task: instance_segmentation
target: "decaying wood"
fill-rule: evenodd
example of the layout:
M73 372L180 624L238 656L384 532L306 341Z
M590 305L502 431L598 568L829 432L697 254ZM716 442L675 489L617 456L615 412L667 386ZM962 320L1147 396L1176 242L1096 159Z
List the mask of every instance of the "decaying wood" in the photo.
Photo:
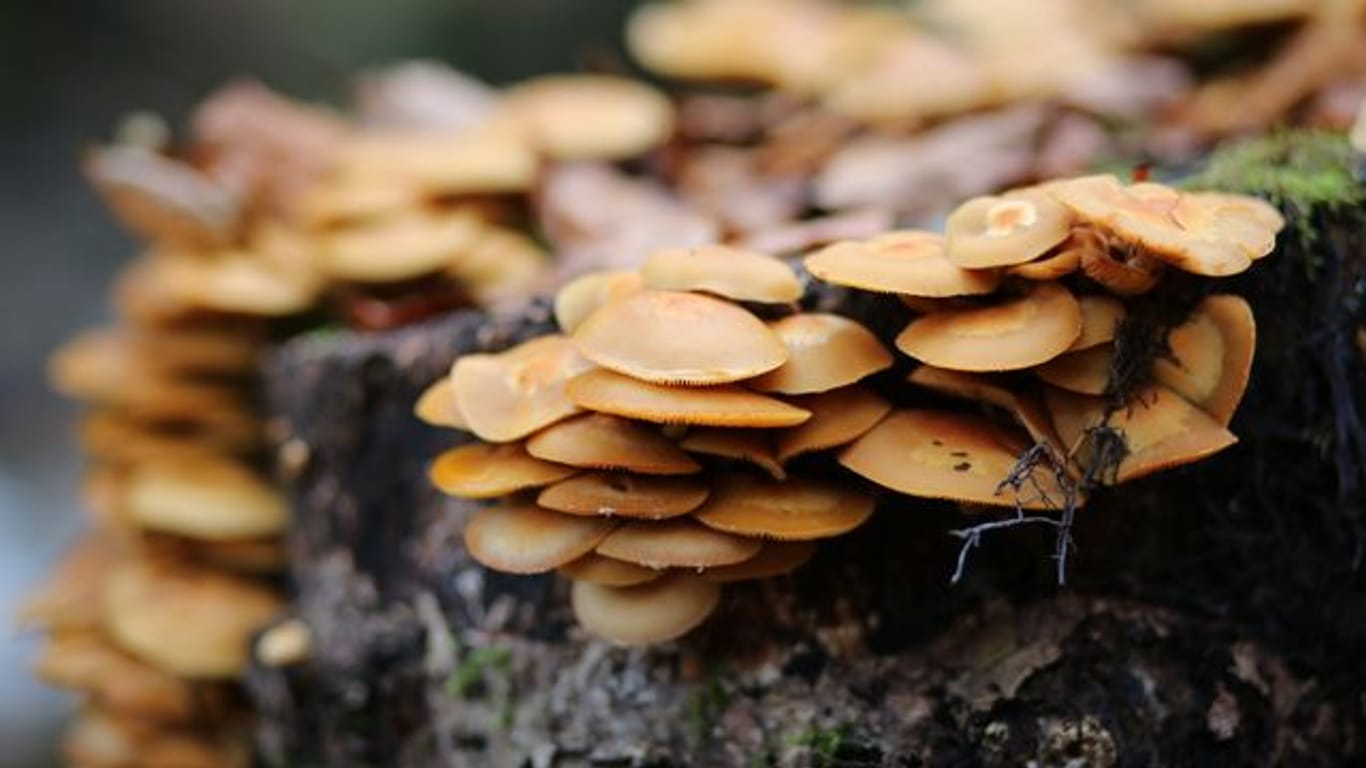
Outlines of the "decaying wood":
M295 339L273 357L267 376L297 510L290 551L299 612L315 632L313 659L290 670L253 669L249 686L261 712L260 745L267 759L286 765L543 766L620 765L1041 765L1050 766L1295 764L1333 765L1359 750L1363 717L1357 691L1305 649L1285 647L1290 634L1245 620L1286 590L1192 575L1191 594L1180 592L1184 575L1163 567L1164 546L1185 566L1192 553L1180 543L1207 500L1200 488L1220 489L1250 465L1240 452L1127 489L1122 499L1097 498L1079 517L1071 587L1058 589L1050 556L1053 531L1021 529L984 540L963 583L950 585L958 548L947 532L962 527L962 513L948 505L894 499L860 532L832 543L794 576L731 588L719 613L700 631L676 644L650 649L617 649L585 636L570 619L564 581L491 573L472 562L461 546L461 525L474 506L430 491L423 472L430 456L462 439L458 433L428 429L409 415L413 399L461 353L502 348L549 327L545 303L488 322L464 312L414 328L374 335L344 333ZM1360 605L1360 579L1350 575L1326 601L1340 607ZM895 318L871 316L840 295L823 295L879 327L896 328Z

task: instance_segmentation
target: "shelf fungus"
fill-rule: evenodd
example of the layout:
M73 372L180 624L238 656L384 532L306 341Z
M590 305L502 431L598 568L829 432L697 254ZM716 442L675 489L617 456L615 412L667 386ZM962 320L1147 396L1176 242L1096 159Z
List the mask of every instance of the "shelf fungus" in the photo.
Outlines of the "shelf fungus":
M914 315L895 341L899 350L920 363L908 379L920 390L949 398L942 408L898 407L862 400L868 418L877 422L839 452L840 464L879 485L910 495L974 505L1062 511L1075 509L1099 488L1207 458L1237 442L1228 428L1251 375L1256 333L1252 309L1240 296L1218 293L1216 280L1243 272L1271 252L1284 221L1275 208L1253 197L1181 190L1150 181L1124 185L1110 175L1073 178L967 201L947 218L947 236L909 231L829 245L805 257L808 269L820 280L873 293L895 294ZM818 399L794 401L815 413L809 424L789 429L787 440L855 417L853 404L824 407ZM1163 281L1176 271L1188 274L1168 292ZM783 460L795 450L789 441L778 453Z
M571 606L583 628L616 644L645 644L671 640L697 627L719 604L721 584L788 574L814 555L817 541L849 533L872 516L875 498L842 472L828 454L867 433L890 408L864 381L892 366L893 355L872 332L847 317L798 311L799 280L790 265L769 255L714 246L658 251L637 272L595 273L568 282L554 301L560 330L499 353L461 357L422 397L414 410L429 424L472 431L480 441L451 449L435 458L430 477L443 492L468 499L497 499L471 516L464 539L470 555L488 568L513 573L555 572L573 582Z

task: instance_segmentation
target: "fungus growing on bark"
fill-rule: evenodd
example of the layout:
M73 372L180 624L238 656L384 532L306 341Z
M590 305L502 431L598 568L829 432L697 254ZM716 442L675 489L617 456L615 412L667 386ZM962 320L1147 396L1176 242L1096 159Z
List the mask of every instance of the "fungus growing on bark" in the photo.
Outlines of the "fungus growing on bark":
M583 322L599 308L605 304L644 289L644 278L635 270L617 270L615 271L593 272L582 275L568 282L557 291L554 300L554 313L557 324L567 334L573 334Z
M474 443L447 450L438 456L431 467L430 480L445 493L478 499L494 498L527 489L546 486L576 474L579 470L574 467L543 460L529 455L522 443L489 444L485 443Z
M915 230L878 235L867 240L838 242L806 257L805 266L817 278L838 285L881 293L895 293L919 297L934 298L987 294L995 291L1001 280L996 270L967 270L954 264L945 257L943 236Z
M1241 296L1220 294L1207 297L1196 308L1190 319L1170 332L1166 340L1171 355L1154 361L1154 378L1202 409L1222 425L1229 425L1248 383L1256 342L1256 326L1251 308Z
M665 249L651 254L641 266L639 274L646 287L657 290L706 292L737 301L768 303L792 303L800 298L802 290L796 275L784 262L765 254L719 245L682 249Z
M542 507L576 515L595 515L657 520L688 514L700 506L711 492L701 479L687 477L653 476L624 473L594 472L567 478L544 488L537 497L537 503Z
M939 312L916 319L896 338L898 348L915 358L934 366L965 371L1000 371L1026 368L1047 362L1068 349L1081 334L1082 318L1078 303L1068 290L1054 283L1040 283L1027 294L994 306Z
M690 388L665 386L644 381L603 369L594 369L575 377L565 387L573 403L584 409L658 423L730 427L785 427L802 423L810 417L809 412L778 399L759 394L735 385L722 385Z
M530 455L545 460L575 467L623 470L642 474L665 475L691 474L701 470L701 466L676 445L657 431L619 417L594 413L575 417L551 426L527 439L526 450Z
M495 123L506 122L535 149L553 158L572 160L589 159L620 159L638 155L664 142L672 134L674 121L673 106L664 95L644 83L617 77L593 75L562 75L542 77L520 83L506 91L492 118Z
M515 506L487 507L479 510L471 519L465 530L464 541L472 557L491 568L511 573L526 574L548 572L575 560L596 548L619 525L616 521L602 517L574 516L523 504Z
M692 519L680 518L657 522L631 521L612 531L596 548L597 554L655 569L674 568L691 568L696 569L733 564L752 558L762 546L759 540L731 534L709 528Z
M754 379L750 385L761 391L795 395L829 391L853 383L891 366L894 359L872 332L853 320L830 314L800 313L775 321L769 326L788 350L788 358L781 366Z
M565 383L591 366L579 356L572 341L566 337L553 335L527 341L501 353L463 356L454 363L451 373L457 408L478 438L494 442L505 442L520 439L538 430L578 413L580 409L567 395Z
M660 643L680 637L700 625L715 609L719 601L720 589L718 584L694 576L673 574L648 582L632 586L616 587L575 580L572 592L572 603L575 616L580 624L591 633L620 645L646 645Z
M745 428L695 427L690 429L679 442L679 446L690 452L748 463L761 469L776 479L783 480L786 473L776 456L772 436L765 430Z
M287 503L283 495L270 484L240 463L219 459L180 456L138 466L128 475L124 508L129 521L143 528L208 540L233 540L277 535L283 532L287 518Z
M663 575L662 571L610 558L594 553L590 553L578 559L564 565L557 569L560 574L576 582L585 582L610 587L629 587L654 581Z
M1012 193L1001 197L988 196L973 199L959 206L946 221L945 255L954 265L968 269L979 269L1018 265L1038 258L1068 238L1071 228L1071 216L1068 210L1042 191Z
M823 393L792 398L794 403L812 413L811 418L803 424L777 431L774 437L777 460L782 463L802 454L837 447L852 441L868 431L890 411L891 405L869 388L857 384Z
M835 482L796 478L783 482L762 480L752 475L738 473L722 477L705 504L695 512L695 517L706 526L729 533L781 540L807 540L834 537L850 531L866 521L873 512L874 500L871 496Z

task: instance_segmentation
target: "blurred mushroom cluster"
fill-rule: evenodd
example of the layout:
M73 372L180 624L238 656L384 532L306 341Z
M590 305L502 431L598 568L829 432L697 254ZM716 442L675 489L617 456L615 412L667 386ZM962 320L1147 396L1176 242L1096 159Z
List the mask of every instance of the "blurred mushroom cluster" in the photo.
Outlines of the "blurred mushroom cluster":
M522 575L555 571L573 581L572 605L579 624L595 634L622 644L653 643L677 637L697 626L716 606L722 583L779 575L797 568L814 553L814 541L844 534L867 520L875 500L858 485L834 476L814 455L848 443L872 427L891 407L861 381L893 364L892 355L868 329L846 317L797 310L802 288L792 267L773 257L724 245L655 251L639 269L587 273L559 290L554 307L560 333L538 337L500 353L462 356L420 399L415 412L429 424L471 431L479 441L447 450L432 463L431 479L444 492L464 499L497 499L474 514L464 533L469 554L489 568Z
M970 410L897 409L840 454L839 463L877 484L909 495L1020 509L1074 510L1089 491L1204 458L1236 442L1228 427L1247 384L1255 346L1255 318L1244 298L1214 292L1214 280L1239 274L1270 253L1284 221L1275 208L1257 198L1176 189L1149 181L1124 185L1111 175L1057 181L966 201L948 217L945 234L907 230L831 245L805 258L806 267L818 278L841 286L898 296L914 316L894 341L899 350L920 363L908 379L920 388L981 406Z

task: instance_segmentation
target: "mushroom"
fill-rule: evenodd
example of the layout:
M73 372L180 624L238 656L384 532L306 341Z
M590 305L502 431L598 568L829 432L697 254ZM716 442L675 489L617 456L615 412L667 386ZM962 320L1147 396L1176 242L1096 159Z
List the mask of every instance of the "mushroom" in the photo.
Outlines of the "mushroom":
M88 150L84 158L83 170L95 189L127 228L144 240L189 249L208 249L222 247L230 243L242 212L241 196L226 185L188 164L138 146L116 145Z
M614 270L588 273L575 278L559 289L554 300L554 313L557 324L563 333L571 334L601 306L644 289L644 281L639 272L632 270Z
M565 386L569 397L577 406L590 410L658 423L750 427L786 427L803 423L810 417L810 413L780 400L755 393L733 385L723 385L693 388L673 387L649 383L604 369L594 369L575 377Z
M1253 313L1247 301L1236 295L1220 294L1204 298L1186 322L1172 330L1166 338L1171 357L1154 360L1153 371L1155 379L1205 411L1219 424L1228 426L1248 384L1255 349L1256 329Z
M180 456L138 466L128 475L125 506L129 520L144 528L204 539L225 540L270 536L282 533L288 520L288 503L278 489L244 465L222 458Z
M709 245L691 248L669 249L655 252L646 259L639 272L646 287L657 290L680 291L700 291L739 301L771 303L791 303L801 298L802 287L795 273L786 263L769 255L722 245Z
M804 264L813 275L826 282L878 293L897 293L920 297L937 298L991 293L999 286L999 272L992 270L966 270L955 265L945 257L943 237L932 233L908 230L883 234L863 241L846 241L833 244L806 257Z
M774 448L769 434L761 430L737 428L704 427L690 429L678 445L684 449L696 453L747 462L763 470L776 479L783 479L786 473L774 454Z
M543 489L537 499L538 506L575 515L614 515L622 517L656 520L684 515L698 508L711 493L706 483L699 479L690 477L647 476L623 473L593 472L561 480Z
M705 504L693 516L706 526L729 533L782 540L808 540L837 536L852 530L866 521L874 510L874 497L840 484L797 476L783 481L764 480L748 474L734 474L722 477Z
M525 489L542 487L577 474L577 468L542 460L529 455L521 443L499 444L473 443L447 450L437 457L429 470L429 477L434 485L446 494L471 499L487 499L506 495Z
M1082 332L1082 314L1077 302L1066 288L1054 283L1038 283L1028 294L995 306L941 312L915 319L896 339L897 347L909 355L933 366L968 371L1000 371L1027 368L1050 360L1069 348Z
M753 380L749 385L761 391L789 394L804 394L827 391L853 383L893 365L893 358L873 333L855 321L837 315L817 313L798 313L773 322L769 326L787 348L789 357L780 367Z
M663 94L646 84L619 77L580 74L539 77L519 84L505 91L492 119L509 123L535 148L553 158L565 160L600 159L618 159L636 156L664 142L672 134L674 123L673 106Z
M925 410L897 410L841 452L839 463L870 481L906 495L1029 509L1057 509L1066 497L1055 475L1044 466L1032 467L1017 492L1005 484L1015 471L1028 442L1022 437L985 419L971 415Z
M255 646L255 656L264 666L277 668L295 665L307 660L311 657L313 640L311 628L299 617L290 617L268 628L257 638Z
M818 545L812 541L766 541L758 554L748 560L732 565L709 568L701 572L701 577L710 581L723 583L761 579L787 574L802 566L814 556Z
M101 620L101 592L104 582L123 554L116 541L94 532L88 532L66 550L41 584L25 597L17 613L20 625L41 629L53 633L69 630L89 629L98 626Z
M583 356L603 367L651 383L698 385L720 384L751 378L781 366L787 359L787 351L779 338L751 313L726 301L693 293L643 290L602 306L573 332L575 345Z
M691 474L701 470L701 466L676 445L660 434L632 421L606 414L590 413L555 424L529 438L526 444L527 452L534 457L566 465L595 469L619 469L643 474L666 475Z
M1108 392L1114 365L1115 349L1111 343L1078 351L1066 353L1039 366L1034 372L1040 379L1054 386L1074 392L1089 395L1103 395Z
M582 581L609 587L625 587L648 583L661 577L664 572L617 560L593 553L589 553L578 559L564 565L557 570L559 574L574 581Z
M777 431L774 436L777 460L784 464L796 456L845 444L854 440L869 430L891 410L891 405L865 385L851 385L820 394L801 396L793 399L794 404L813 413L812 417L804 424Z
M163 722L185 722L194 717L200 707L193 689L187 681L142 662L120 650L97 631L64 630L51 635L41 650L33 668L37 676L51 685L85 693L102 706L133 716Z
M719 601L720 589L718 584L691 576L676 574L635 586L617 587L595 584L588 581L576 581L571 592L572 609L579 624L593 634L620 645L646 645L668 641L686 634L702 623L715 609Z
M450 428L469 432L468 424L460 412L455 399L455 392L451 378L447 375L440 378L422 392L414 407L414 415L423 422L431 426Z
M1116 254L1104 248L1090 248L1082 250L1080 258L1081 271L1089 278L1113 293L1124 296L1141 295L1153 289L1161 279L1163 268L1162 263L1141 254Z
M512 506L486 507L476 512L465 528L464 542L471 556L480 563L495 570L511 573L528 574L548 572L573 561L594 550L618 525L616 521L601 517L572 516L526 504Z
M709 528L691 519L679 518L660 522L629 522L614 530L598 544L595 551L603 556L656 569L671 568L705 568L739 563L754 556L761 547L761 540L734 535Z
M535 182L540 164L535 152L523 138L496 127L451 133L371 132L347 142L338 160L336 173L340 178L354 179L357 183L410 184L433 196L443 196L519 192L529 189Z
M117 645L159 668L189 679L215 679L237 677L247 664L250 636L282 607L279 597L265 585L240 577L161 560L143 559L123 561L111 574L105 586L104 605L106 627Z
M1171 211L1172 218L1185 230L1202 233L1218 239L1232 241L1245 250L1254 261L1264 257L1274 250L1276 234L1285 227L1285 219L1275 207L1255 197L1214 192L1189 192L1182 195Z
M974 198L959 206L946 220L945 256L952 263L967 270L1018 265L1033 261L1067 239L1071 229L1071 216L1069 211L1041 190L1009 193L999 197L989 196Z
M1115 339L1119 326L1124 320L1127 314L1123 304L1113 297L1098 295L1085 295L1077 298L1082 314L1082 332L1067 351L1072 352L1083 350L1111 342Z
M357 225L326 234L319 245L322 270L331 280L367 284L399 283L438 273L457 260L474 244L486 225L473 212L458 210L446 214L419 210L390 216L362 225Z
M1007 275L1040 282L1045 281L1058 280L1077 271L1081 267L1082 249L1064 246L1053 252L1035 260L1009 267L1005 270Z
M566 395L566 382L591 366L578 355L571 340L558 334L533 339L497 354L465 355L456 360L451 371L457 409L465 418L471 430L481 439L492 442L507 442L519 439L581 411Z
M1097 428L1106 427L1122 439L1127 452L1114 469L1113 478L1102 472L1098 479L1114 483L1121 483L1208 457L1238 442L1236 437L1206 413L1165 387L1156 385L1137 391L1125 407L1113 411L1104 399L1084 396L1055 389L1046 390L1046 402L1061 437L1084 467L1093 473L1105 469L1095 467L1085 451Z
M1065 452L1066 445L1061 441L1053 427L1049 414L1037 396L1013 391L997 381L984 375L950 370L924 365L917 368L908 378L909 382L950 396L962 398L994 406L1005 411L1028 432L1035 442L1053 446L1061 452Z
M82 709L64 735L62 747L69 764L82 768L120 768L131 765L147 766L151 768L246 768L251 764L250 751L244 738L234 737L232 733L212 734L201 726L193 728L149 723L97 706Z

